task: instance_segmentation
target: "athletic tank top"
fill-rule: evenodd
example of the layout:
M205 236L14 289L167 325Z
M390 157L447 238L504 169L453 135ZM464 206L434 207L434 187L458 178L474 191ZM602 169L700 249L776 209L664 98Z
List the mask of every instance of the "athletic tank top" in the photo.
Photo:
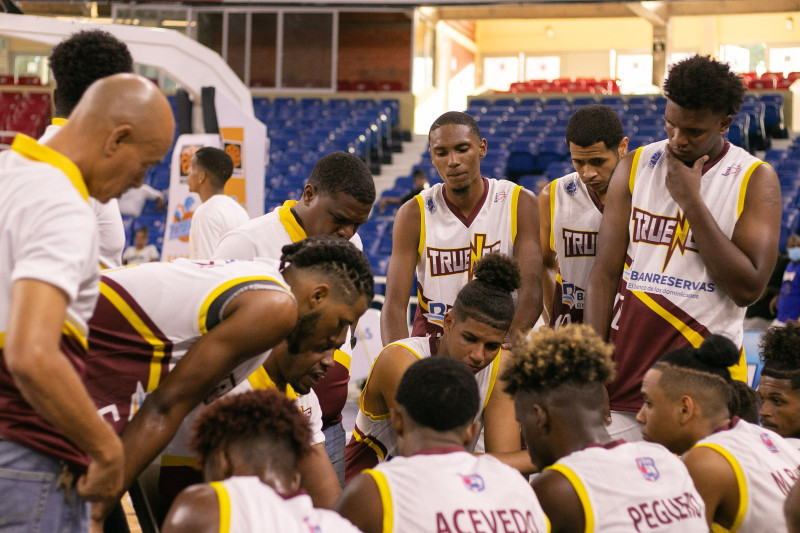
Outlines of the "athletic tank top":
M551 219L550 248L557 254L558 268L550 326L555 327L573 322L583 322L583 313L589 274L595 259L597 236L602 216L603 206L594 192L590 191L580 179L576 171L555 180L550 185L550 215Z
M787 531L787 526L783 512L783 504L790 489L800 477L800 450L772 431L736 418L729 429L716 432L701 440L695 446L709 447L721 454L730 464L734 471L739 489L740 505L731 531L738 531L742 533L772 531ZM715 531L726 531L726 530L715 525Z
M466 532L491 531L541 533L550 531L550 525L533 491L524 478L515 470L489 455L474 456L460 448L426 451L411 457L399 457L364 472L373 478L379 489L384 513L384 533L460 531Z
M390 459L397 454L397 438L392 426L389 413L371 413L365 407L364 397L372 375L372 368L359 400L359 408L352 437L346 447L345 468L346 482L364 469ZM495 357L494 361L475 375L482 407L476 415L474 421L483 425L483 411L488 403L495 385L500 364L499 358ZM378 356L382 356L387 347L398 345L406 348L419 359L431 357L431 344L434 340L430 337L412 337L388 344ZM481 431L471 445L468 451L475 451Z
M484 178L484 194L467 219L446 197L443 184L437 184L416 196L420 212L420 234L416 272L419 305L414 319L412 336L430 335L441 337L444 313L451 308L459 291L472 277L472 267L484 254L499 252L512 257L517 229L517 206L519 194L522 187L508 181Z
M711 277L701 258L684 214L671 196L665 184L667 164L664 152L667 141L661 141L636 149L629 180L632 198L627 257L615 300L610 331L610 341L615 344L616 379L608 387L612 409L635 412L642 404L640 388L643 375L662 354L686 346L698 346L712 333L725 335L738 346L742 345L745 308L737 306ZM753 172L762 162L740 148L726 143L725 149L702 176L700 192L709 210L723 233L730 239L744 206L747 184ZM736 367L734 378L746 380L746 366Z
M662 446L654 443L619 441L608 446L591 446L564 457L546 469L558 471L568 479L580 499L584 512L585 532L638 533L650 531L683 533L688 532L704 533L708 531L705 515L705 505L682 461Z

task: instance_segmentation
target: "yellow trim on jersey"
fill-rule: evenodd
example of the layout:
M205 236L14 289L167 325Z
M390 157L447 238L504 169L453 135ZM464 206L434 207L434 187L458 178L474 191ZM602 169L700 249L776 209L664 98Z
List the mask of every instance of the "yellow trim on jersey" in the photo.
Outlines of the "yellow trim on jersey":
M483 406L484 410L487 406L491 396L496 380L500 365L499 363L499 359L502 348L499 350L492 363L492 367L489 384L485 401Z
M0 349L4 349L5 332L0 332Z
M307 238L308 237L306 232L299 223L291 211L291 207L295 206L299 202L291 200L288 200L279 208L278 213L279 219L284 228L293 242L298 242Z
M555 239L554 230L554 220L555 204L557 189L557 180L553 180L550 184L550 196L549 200L550 210L549 217L550 215L550 246L551 250L555 252L555 248L554 243Z
M67 336L77 340L84 350L88 350L88 341L85 329L81 328L67 320L62 328L62 333Z
M374 469L366 469L362 472L371 476L377 485L381 498L383 514L383 533L392 533L393 529L393 508L390 488L385 476L382 472Z
M196 458L192 457L179 456L173 455L162 455L160 463L162 467L191 467L197 469L198 466Z
M421 195L417 195L415 198L419 206L420 212L420 230L418 248L418 261L422 256L425 245L426 234L425 225L425 216L424 201Z
M349 374L351 362L351 356L347 353L339 349L334 350L334 360L339 363L347 369Z
M632 163L631 170L629 178L629 189L631 194L633 194L634 184L638 165L639 161L642 151L643 147L639 147L636 151Z
M764 163L761 161L757 161L750 166L746 172L743 178L741 183L738 197L737 208L737 218L741 215L744 208L745 199L747 187L751 176L757 167Z
M100 283L100 292L123 316L128 322L146 342L152 346L153 351L150 363L150 371L147 385L146 392L152 392L158 386L161 372L161 363L164 357L164 342L155 335L152 331L121 296L113 289L102 281Z
M263 366L259 366L248 378L249 383L254 389L259 390L275 389L277 386L267 373ZM298 399L298 396L290 384L286 384L285 394L288 399L295 401Z
M380 414L374 414L366 410L364 406L364 398L372 376L374 367L378 360L385 350L391 346L399 346L407 350L417 357L417 359L421 360L422 356L406 345L398 342L394 342L385 346L373 361L366 381L359 396L359 409L372 420L384 420L390 418L390 413Z
M361 437L355 430L353 433L353 438L358 442L362 442L374 451L378 457L381 462L386 460L386 457L382 449L375 443L374 438L368 435Z
M26 135L18 133L12 142L11 149L23 156L32 160L47 163L62 171L68 177L72 184L84 200L88 201L89 194L80 170L70 159L58 152L44 145L38 144L36 140Z
M51 124L55 126L62 127L66 124L68 120L65 118L59 117L55 117L51 119Z
M593 512L590 500L587 492L582 482L572 469L562 464L557 463L545 468L545 471L550 470L554 470L564 475L571 484L576 492L581 502L584 511L585 529L585 533L592 533L594 529Z
M220 482L210 482L209 485L216 491L219 504L219 533L230 533L231 517L231 503L229 494L224 485Z
M512 244L514 243L516 238L518 226L518 219L517 215L518 209L518 200L521 189L522 191L522 186L518 185L514 187L512 192L511 207L511 238Z
M206 326L209 308L221 294L238 284L254 281L269 281L277 284L288 292L291 292L288 287L274 278L267 276L249 276L232 279L225 282L213 289L203 302L200 308L199 317L199 330L202 335L208 333Z
M723 528L717 524L713 524L718 527L713 530L736 532L739 529L744 519L747 509L749 498L747 485L743 470L736 458L725 449L714 443L700 443L694 447L706 447L714 450L724 457L730 464L734 472L739 492L739 506L733 523L730 529Z
M552 531L552 527L549 519L546 514L542 513L543 518L544 517L546 525L546 532L549 533Z
M670 312L658 304L645 292L632 290L631 293L642 301L649 308L675 328L680 333L696 348L700 346L704 339L702 335L691 328ZM747 381L746 359L743 349L740 354L740 358L738 363L727 368L730 372L732 379L745 382Z

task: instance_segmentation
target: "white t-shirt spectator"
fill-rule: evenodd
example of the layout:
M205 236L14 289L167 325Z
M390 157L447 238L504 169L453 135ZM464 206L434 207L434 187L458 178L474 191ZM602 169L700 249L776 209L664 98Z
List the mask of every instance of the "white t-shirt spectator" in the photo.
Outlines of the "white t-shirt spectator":
M157 261L161 258L157 248L153 245L149 244L142 249L138 249L133 245L128 247L125 251L122 257L123 264L127 265L144 263Z
M249 217L245 209L234 199L223 194L218 194L212 196L196 208L191 220L189 240L189 259L207 259L212 258L215 250L221 238L229 231L239 227L249 221Z
M121 214L136 217L140 216L147 200L155 200L162 197L162 193L149 185L143 183L142 187L129 189L119 199L119 209Z

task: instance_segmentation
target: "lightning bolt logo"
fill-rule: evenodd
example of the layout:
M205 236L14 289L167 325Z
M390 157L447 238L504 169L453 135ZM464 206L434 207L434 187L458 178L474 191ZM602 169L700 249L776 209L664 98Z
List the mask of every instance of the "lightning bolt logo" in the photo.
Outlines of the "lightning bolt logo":
M483 256L484 247L486 240L486 234L474 234L474 241L470 243L470 259L468 275L468 279L472 281L473 273L474 264Z
M673 235L668 245L662 270L662 274L666 269L668 264L676 249L679 249L682 256L683 256L687 247L687 243L689 234L689 225L684 214L682 214L679 209L676 214L675 219L677 221Z

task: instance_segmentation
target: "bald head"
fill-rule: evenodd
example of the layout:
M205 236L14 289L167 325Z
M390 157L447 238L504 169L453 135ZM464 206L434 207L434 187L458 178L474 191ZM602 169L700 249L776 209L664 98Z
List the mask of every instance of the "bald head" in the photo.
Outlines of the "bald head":
M73 161L81 171L91 196L103 202L120 195L128 189L142 184L147 168L159 162L171 146L174 130L174 121L169 103L161 92L149 79L133 74L116 74L97 81L87 89L62 130L47 144Z

